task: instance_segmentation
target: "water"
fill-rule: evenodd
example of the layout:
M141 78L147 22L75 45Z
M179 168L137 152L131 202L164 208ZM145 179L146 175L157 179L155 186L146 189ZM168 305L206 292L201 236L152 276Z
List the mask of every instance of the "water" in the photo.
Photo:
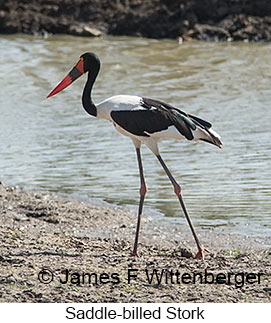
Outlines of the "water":
M81 106L81 93L85 81L83 77L62 93L50 99L44 99L51 90L67 73L84 51L92 51L98 54L102 62L102 68L93 92L95 103L116 94L135 94L159 99L212 122L215 130L221 134L224 145L222 150L205 143L193 143L186 141L164 141L160 143L160 151L172 172L182 185L185 202L194 223L198 228L255 237L266 244L271 232L270 218L271 208L271 165L270 152L271 144L270 111L271 93L270 80L271 76L270 59L271 43L212 43L190 42L179 45L176 41L121 37L94 39L66 36L51 36L47 38L16 35L0 37L0 83L0 179L7 185L16 185L31 189L42 189L70 193L102 199L110 203L119 204L135 208L138 202L139 179L135 152L129 138L124 137L116 132L110 123L87 116ZM143 147L143 161L148 189L145 211L168 222L186 224L170 183L152 153Z

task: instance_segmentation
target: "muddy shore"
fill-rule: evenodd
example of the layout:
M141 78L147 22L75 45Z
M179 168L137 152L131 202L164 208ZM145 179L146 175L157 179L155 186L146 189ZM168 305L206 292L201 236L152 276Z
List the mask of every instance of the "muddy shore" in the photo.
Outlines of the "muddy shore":
M252 41L271 41L271 2L267 0L204 0L200 1L188 0L169 1L163 0L117 0L113 1L105 0L77 0L73 1L67 0L52 1L36 0L29 1L15 0L0 1L0 34L20 33L33 34L69 34L83 36L99 36L103 34L117 35L140 36L154 38L180 38L184 40L195 39L207 41L227 41L241 40Z
M252 239L228 236L216 236L213 232L200 233L200 237L210 251L206 256L205 265L202 261L192 258L196 251L194 244L190 236L185 234L187 227L166 226L145 215L143 221L139 247L140 257L136 258L130 256L137 215L123 208L92 205L89 201L76 199L70 196L42 191L26 191L0 185L0 302L271 302L271 250L256 244ZM156 274L150 279L155 270L159 275L163 272L162 280L159 284ZM128 281L129 272L138 276ZM192 277L197 273L202 277L203 281ZM168 272L168 281L164 278Z

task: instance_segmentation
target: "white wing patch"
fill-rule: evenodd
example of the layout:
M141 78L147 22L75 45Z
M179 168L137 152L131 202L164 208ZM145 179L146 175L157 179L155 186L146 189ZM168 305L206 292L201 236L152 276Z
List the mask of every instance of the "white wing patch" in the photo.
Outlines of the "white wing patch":
M138 96L122 95L116 95L105 100L96 105L97 107L97 117L112 121L110 115L111 111L139 110L143 108L144 109L141 104L142 104L142 98Z

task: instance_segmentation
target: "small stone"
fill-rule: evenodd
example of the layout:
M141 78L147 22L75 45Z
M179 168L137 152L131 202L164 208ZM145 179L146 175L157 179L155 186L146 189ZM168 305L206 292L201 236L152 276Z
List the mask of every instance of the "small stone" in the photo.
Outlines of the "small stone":
M99 30L95 28L92 28L88 26L84 26L84 31L88 33L89 33L89 35L94 37L98 37L102 35L102 32Z
M91 27L87 25L81 24L77 24L79 25L72 25L70 28L70 32L75 35L80 36L98 37L102 35L102 32L99 30L95 28Z

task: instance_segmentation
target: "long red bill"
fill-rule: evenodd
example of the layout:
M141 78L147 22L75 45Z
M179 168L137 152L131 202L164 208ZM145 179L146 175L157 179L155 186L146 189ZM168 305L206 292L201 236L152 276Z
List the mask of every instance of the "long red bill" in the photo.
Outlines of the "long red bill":
M76 65L73 68L55 88L48 94L47 98L51 97L56 94L63 90L67 87L84 73L84 69L83 66L84 64L82 59L80 59Z

